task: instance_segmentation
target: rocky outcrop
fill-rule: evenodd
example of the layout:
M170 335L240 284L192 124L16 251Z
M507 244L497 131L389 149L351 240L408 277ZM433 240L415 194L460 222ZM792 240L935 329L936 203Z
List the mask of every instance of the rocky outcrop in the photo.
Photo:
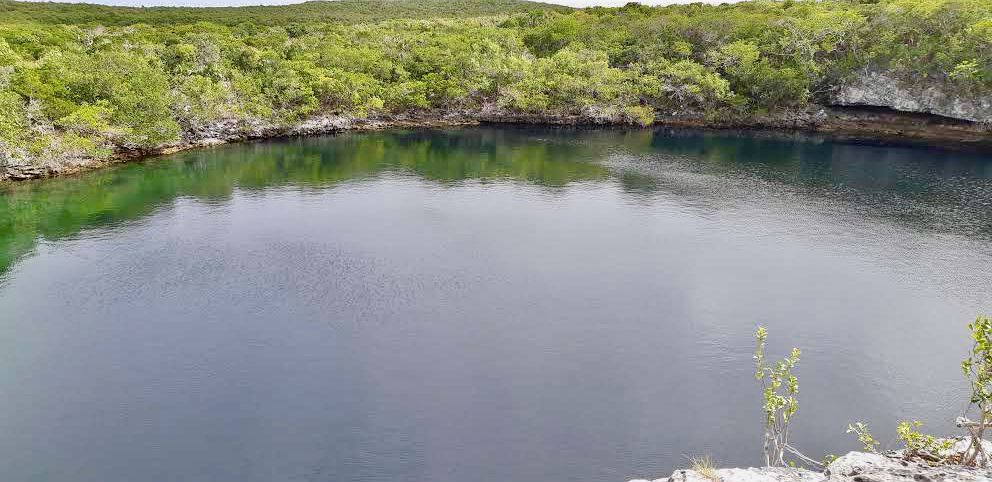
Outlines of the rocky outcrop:
M992 482L992 470L985 468L974 468L950 465L933 466L904 460L896 454L879 454L859 452L852 452L835 460L822 472L818 472L805 469L774 467L740 469L738 468L701 471L685 469L676 471L667 478L656 479L651 482L953 482ZM630 482L650 482L641 478Z
M742 469L738 468L724 469L703 472L687 469L675 471L670 477L658 479L651 481L640 479L634 480L629 482L821 482L825 480L824 474L804 469L776 467L766 467L764 468L752 468Z
M345 116L329 115L310 118L295 124L278 124L257 120L235 119L222 119L206 125L190 127L178 142L142 149L118 148L112 157L101 159L89 157L67 157L49 162L33 163L23 159L16 160L5 157L0 149L0 180L19 181L72 174L119 162L123 162L158 155L175 153L185 150L253 139L260 139L287 136L315 136L350 130L373 130L393 128L438 127L479 124L478 116L462 112L433 113L428 112L365 118L356 118Z
M823 474L828 481L863 482L985 482L992 481L992 470L985 468L974 468L950 465L933 466L904 460L900 458L879 454L852 452L836 460L827 467Z
M5 164L0 167L0 180L4 177L13 180L25 180L43 177L47 177L51 175L48 168L44 166L32 164Z
M247 119L223 119L203 126L189 127L178 142L152 148L132 149L121 147L109 158L77 157L68 156L46 162L29 163L26 153L5 159L0 145L0 181L16 181L72 174L116 163L195 148L246 140L290 136L314 136L349 130L373 130L393 128L428 128L491 123L516 123L567 126L630 126L627 119L620 113L589 110L573 114L550 113L537 114L514 111L489 104L477 110L460 110L430 111L363 118L335 115L316 116L290 125ZM738 119L718 120L708 117L701 112L657 117L656 126L724 129L757 129L785 132L819 132L838 140L887 144L919 144L960 149L992 150L992 134L986 125L927 114L909 113L848 107L840 108L809 104L806 108Z
M874 71L867 73L847 82L838 89L831 100L834 105L843 106L863 106L884 107L904 112L921 113L936 115L973 122L992 123L992 93L977 95L961 94L960 90L939 81L921 81L913 82L902 80L896 76L885 72Z

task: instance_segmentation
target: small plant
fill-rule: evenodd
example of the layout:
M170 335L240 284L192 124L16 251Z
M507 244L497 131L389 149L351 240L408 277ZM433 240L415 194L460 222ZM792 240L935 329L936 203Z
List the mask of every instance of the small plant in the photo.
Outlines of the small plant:
M790 372L798 362L800 354L799 348L793 348L789 356L771 366L765 362L765 349L767 337L767 330L760 326L755 333L757 345L754 357L756 364L755 378L762 384L763 391L765 419L764 450L766 466L785 466L784 454L788 451L801 456L797 451L789 446L789 424L798 409L798 378Z
M690 464L690 469L698 473L707 479L714 482L720 482L720 478L713 463L709 456L695 456L689 458Z
M624 117L627 123L638 125L643 127L651 125L655 119L653 108L646 106L641 106L628 106L623 109Z
M971 435L971 442L964 454L962 461L962 465L984 465L989 461L982 445L982 438L985 430L992 422L992 319L985 317L979 317L969 325L974 342L968 357L962 363L962 368L965 375L969 380L972 388L972 392L969 406L964 415L973 407L977 408L978 421L971 421L964 417L958 419L958 425L968 430Z
M950 449L953 445L953 441L946 439L938 439L930 435L921 434L918 430L922 425L921 421L915 420L910 421L903 421L898 425L896 430L899 437L905 444L904 458L909 459L915 457L921 458L931 462L942 462L944 458L939 455L940 451Z
M853 424L849 424L846 433L855 433L859 441L863 445L863 449L868 452L877 453L880 443L876 441L870 432L866 424L859 422Z

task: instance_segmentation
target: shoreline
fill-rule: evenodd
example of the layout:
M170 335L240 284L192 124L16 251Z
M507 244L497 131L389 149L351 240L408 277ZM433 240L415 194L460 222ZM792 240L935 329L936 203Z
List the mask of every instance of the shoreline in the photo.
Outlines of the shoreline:
M633 479L628 482L988 482L992 481L992 470L988 465L976 467L948 464L931 464L905 457L903 451L894 451L883 453L872 453L860 451L851 451L819 469L792 467L765 467L731 468L700 467L674 470L670 476L653 479Z
M992 152L992 130L980 124L928 114L895 111L873 107L831 107L812 105L802 111L730 121L710 120L699 114L661 116L648 126L631 125L616 117L581 115L534 114L478 111L418 112L366 118L333 115L313 117L292 125L281 125L258 122L250 124L234 120L221 121L198 131L188 132L181 142L144 149L119 148L107 158L86 158L74 157L41 164L24 163L0 165L0 184L73 175L123 163L140 161L194 149L257 140L328 135L351 131L362 132L395 129L428 129L486 125L642 129L699 130L767 135L771 138L817 140L886 146L901 146L971 152Z

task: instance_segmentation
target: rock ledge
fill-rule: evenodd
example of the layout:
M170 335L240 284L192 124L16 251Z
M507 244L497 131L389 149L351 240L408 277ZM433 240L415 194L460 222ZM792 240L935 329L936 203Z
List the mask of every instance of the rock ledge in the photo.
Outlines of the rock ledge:
M851 452L833 461L822 473L805 469L773 467L743 469L739 468L721 469L705 474L700 471L685 469L675 471L670 477L652 480L637 479L630 482L821 482L825 481L848 482L992 482L992 469L957 466L932 466L906 461L893 454L878 454L859 452Z

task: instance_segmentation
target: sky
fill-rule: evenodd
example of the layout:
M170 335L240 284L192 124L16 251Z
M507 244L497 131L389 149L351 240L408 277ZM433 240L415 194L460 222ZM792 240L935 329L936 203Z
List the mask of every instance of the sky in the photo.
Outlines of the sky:
M230 6L253 5L271 5L300 3L306 0L66 0L75 2L96 3L108 5L137 6ZM604 6L621 6L632 0L534 0L576 7L585 7L597 5ZM659 5L677 3L690 3L694 1L715 4L740 0L635 0L646 5Z

